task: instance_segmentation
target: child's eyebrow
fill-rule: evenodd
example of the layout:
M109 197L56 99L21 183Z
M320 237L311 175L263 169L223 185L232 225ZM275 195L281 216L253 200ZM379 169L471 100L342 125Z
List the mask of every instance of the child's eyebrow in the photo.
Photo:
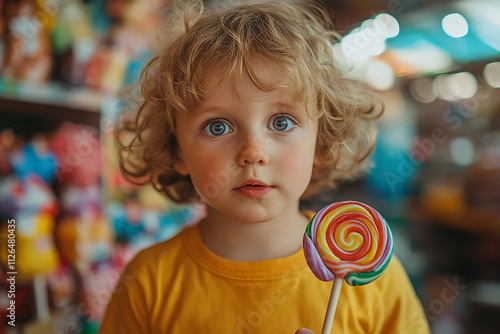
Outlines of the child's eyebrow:
M216 105L212 106L206 106L200 105L200 106L196 108L192 111L190 113L191 116L195 117L205 113L212 112L218 112L226 110L224 107Z
M277 112L282 111L292 111L298 113L305 114L307 115L308 113L305 108L303 108L300 104L291 102L271 102L266 106L276 110ZM207 106L201 105L190 112L188 118L193 119L207 113L212 113L225 112L229 110L230 108L224 106L218 105L209 105Z

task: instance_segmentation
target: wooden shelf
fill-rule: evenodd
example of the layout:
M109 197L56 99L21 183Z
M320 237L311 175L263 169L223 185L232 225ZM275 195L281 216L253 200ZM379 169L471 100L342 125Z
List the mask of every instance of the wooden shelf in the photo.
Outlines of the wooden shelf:
M99 122L100 116L98 111L91 111L79 108L53 104L49 104L25 100L0 97L0 113L5 114L16 114L48 118L57 121L63 121L65 120L97 126L99 126Z
M37 132L44 131L54 131L60 124L65 121L89 125L99 128L100 118L100 106L102 98L102 94L93 90L85 89L68 89L62 85L57 83L50 83L42 86L26 85L14 82L0 82L0 129L5 128L12 128L20 134L28 136Z
M432 203L429 201L421 200L415 200L412 204L413 207L411 216L421 222L430 224L433 223L481 235L498 238L500 239L500 213L493 210L481 207L476 207L465 204L459 206L449 207L436 202Z

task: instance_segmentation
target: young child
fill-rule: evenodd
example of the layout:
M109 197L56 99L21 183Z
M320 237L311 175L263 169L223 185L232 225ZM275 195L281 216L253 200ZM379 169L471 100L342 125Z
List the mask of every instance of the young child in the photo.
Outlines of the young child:
M302 249L303 234L312 213L299 211L299 199L336 184L341 179L349 177L363 166L374 145L375 133L373 121L383 109L375 95L360 84L346 78L335 62L332 45L338 38L326 14L315 6L265 2L221 10L204 10L201 1L192 1L182 8L172 10L169 18L168 37L159 51L145 67L142 78L142 93L144 101L134 122L126 124L123 130L134 132L134 140L122 144L121 165L125 175L134 180L145 179L171 199L180 203L202 201L206 203L206 217L174 238L142 251L128 264L108 306L100 333L294 333L301 327L320 333L332 284L318 280L308 267ZM343 288L331 333L429 333L428 325L421 305L398 259L394 257L382 276L367 286Z

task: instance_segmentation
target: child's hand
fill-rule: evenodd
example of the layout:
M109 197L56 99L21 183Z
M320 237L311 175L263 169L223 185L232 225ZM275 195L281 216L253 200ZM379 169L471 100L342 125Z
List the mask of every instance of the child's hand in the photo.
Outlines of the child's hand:
M314 332L312 330L304 328L300 328L302 329L297 330L295 334L314 334Z

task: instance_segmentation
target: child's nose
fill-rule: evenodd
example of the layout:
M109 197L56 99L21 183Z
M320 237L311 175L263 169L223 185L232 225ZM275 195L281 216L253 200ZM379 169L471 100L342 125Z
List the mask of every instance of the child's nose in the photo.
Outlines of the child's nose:
M264 165L268 163L268 156L267 151L264 144L260 141L254 136L246 139L238 155L238 164L243 167L247 164L255 164Z

